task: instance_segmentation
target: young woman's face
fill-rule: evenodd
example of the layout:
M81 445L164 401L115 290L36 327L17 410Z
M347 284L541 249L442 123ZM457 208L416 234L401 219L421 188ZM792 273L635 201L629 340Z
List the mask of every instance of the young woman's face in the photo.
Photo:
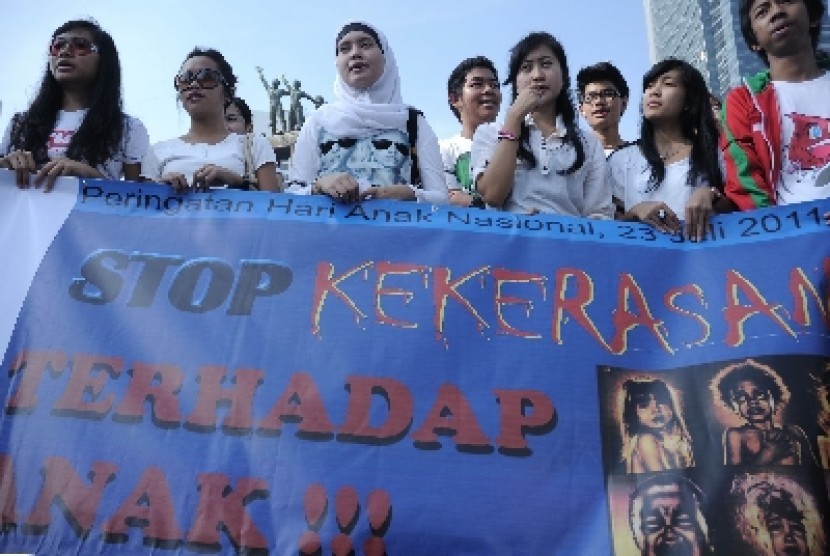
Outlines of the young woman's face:
M63 85L74 84L91 84L96 78L100 62L100 56L97 50L98 46L94 44L91 32L86 29L72 29L54 36L49 49L49 69L55 79Z
M186 111L192 115L199 113L219 112L224 114L225 90L217 63L209 57L203 56L194 56L185 61L175 79L175 84L178 91L178 97Z
M540 106L554 105L563 87L563 79L561 66L553 51L546 45L540 45L529 53L527 57L523 60L516 78L516 89L518 93L530 87L540 92Z
M659 122L675 121L679 120L685 106L685 91L682 81L682 75L680 69L675 68L659 76L645 87L643 99L643 114L644 118L654 123Z
M383 73L385 65L385 59L381 50L372 36L362 31L351 31L341 38L337 45L336 65L341 79L353 88L361 90L367 89L376 83Z
M651 429L662 429L673 419L674 415L670 405L667 400L657 399L653 394L638 401L636 410L638 419L642 425Z
M238 107L232 103L225 110L225 117L226 129L230 132L240 134L245 134L252 131L252 126L246 126L244 118Z
M771 420L773 413L771 401L771 396L769 392L761 389L756 383L750 380L740 381L733 395L734 402L737 406L738 412L748 423L759 423Z

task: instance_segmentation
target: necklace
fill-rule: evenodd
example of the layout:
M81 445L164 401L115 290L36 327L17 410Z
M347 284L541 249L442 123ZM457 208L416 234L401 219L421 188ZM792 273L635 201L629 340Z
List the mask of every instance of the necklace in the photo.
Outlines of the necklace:
M664 162L670 159L683 151L689 144L682 142L672 150L668 148L664 151L663 155L658 153L662 161ZM662 130L658 129L658 134L662 136L664 140L668 143L669 147L675 144Z
M681 144L680 146L675 148L674 150L668 151L661 155L660 156L661 160L664 161L664 162L673 157L682 151L685 146L685 145Z

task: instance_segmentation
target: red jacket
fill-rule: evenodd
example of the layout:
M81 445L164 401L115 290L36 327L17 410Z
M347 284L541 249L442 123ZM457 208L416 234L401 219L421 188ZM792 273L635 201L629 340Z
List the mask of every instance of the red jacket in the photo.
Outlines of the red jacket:
M722 148L725 166L725 194L742 210L748 210L777 204L776 188L780 176L782 161L782 141L781 118L776 95L769 71L767 70L745 79L744 84L730 91L727 96L723 113ZM818 65L827 70L827 60L820 60Z
M725 194L742 210L749 210L776 204L776 189L781 169L781 119L775 92L768 70L747 78L744 84L730 91L727 96L722 116L723 120L722 140L725 169Z

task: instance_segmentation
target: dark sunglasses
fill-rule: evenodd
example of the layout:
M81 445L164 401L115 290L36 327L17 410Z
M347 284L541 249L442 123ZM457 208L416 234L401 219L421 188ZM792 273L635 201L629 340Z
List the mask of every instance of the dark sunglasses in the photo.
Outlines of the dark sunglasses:
M404 144L398 143L390 140L384 139L373 139L372 143L375 148L379 150L385 150L389 149L393 144L402 155L406 155L409 150L409 146Z
M220 72L211 68L204 68L195 72L188 70L180 73L174 77L174 87L178 92L191 85L194 81L203 89L212 89L217 87L221 84L224 85L227 83Z
M64 49L68 49L69 53L74 56L85 56L98 51L98 47L90 40L84 37L77 36L73 37L57 37L53 39L49 46L49 54L52 56L58 56Z
M345 137L334 140L327 141L320 144L320 149L323 154L327 154L333 147L336 144L343 148L350 148L354 147L357 142L357 139L348 137Z

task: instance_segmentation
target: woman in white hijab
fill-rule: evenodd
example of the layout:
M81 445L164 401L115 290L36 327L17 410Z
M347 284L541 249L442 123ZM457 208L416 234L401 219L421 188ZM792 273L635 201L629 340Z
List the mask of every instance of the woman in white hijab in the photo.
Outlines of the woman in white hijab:
M370 198L383 199L414 200L435 203L447 203L447 191L443 174L443 167L436 136L422 115L403 103L400 91L400 80L394 54L385 37L379 30L363 22L350 22L342 27L336 38L336 64L338 73L334 86L335 102L324 105L309 116L298 136L292 161L290 192L323 194L341 202L353 202ZM412 144L410 129L417 130L417 140Z

